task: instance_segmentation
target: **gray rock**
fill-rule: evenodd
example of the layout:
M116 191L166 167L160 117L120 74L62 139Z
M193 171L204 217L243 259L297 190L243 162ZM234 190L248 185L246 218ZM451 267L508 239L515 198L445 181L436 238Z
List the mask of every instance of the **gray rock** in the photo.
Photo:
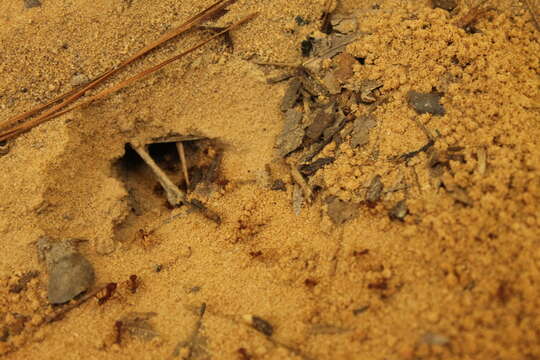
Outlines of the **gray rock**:
M69 301L90 288L94 284L95 277L93 268L89 261L83 256L77 253L73 253L63 257L55 263L49 273L48 294L48 299L51 304L61 304Z
M420 93L412 90L407 93L407 98L408 102L413 109L419 114L428 113L435 115L444 115L445 111L444 107L440 103L440 99L444 96L440 93L435 92L427 93Z
M78 295L87 290L94 284L95 278L94 270L91 264L84 256L77 252L76 245L83 240L75 239L68 239L57 241L45 236L40 238L37 242L38 257L41 261L45 261L49 276L48 291L48 299L51 304L62 304L74 298Z

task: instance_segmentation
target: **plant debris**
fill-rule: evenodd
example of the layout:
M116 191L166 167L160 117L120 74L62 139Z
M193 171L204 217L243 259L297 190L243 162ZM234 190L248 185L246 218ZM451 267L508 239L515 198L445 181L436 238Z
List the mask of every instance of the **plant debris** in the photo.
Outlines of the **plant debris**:
M427 332L422 338L422 342L423 342L430 345L446 345L450 343L450 339L446 336L436 333L431 332Z
M337 64L337 68L335 72L334 72L336 79L343 83L344 83L352 77L354 73L353 70L353 65L357 63L357 60L351 55L347 53L343 52L335 57L335 60Z
M311 53L313 49L313 38L309 37L308 38L302 41L301 44L300 49L301 47L301 53L303 57L308 57Z
M325 158L320 158L311 163L301 165L299 169L302 174L306 176L310 176L314 174L320 169L327 165L331 164L335 161L335 157L323 157Z
M332 30L339 33L344 34L348 34L356 32L358 26L357 21L355 17L333 17L331 20Z
M33 279L39 276L39 271L29 271L27 272L26 272L21 275L16 283L11 285L9 289L9 292L14 293L19 293L25 290L26 290L27 284Z
M283 157L289 154L300 147L302 140L304 136L304 130L301 123L302 117L302 113L298 111L293 109L289 109L284 115L285 119L284 127L281 134L277 139L277 146L279 154Z
M150 319L158 315L154 312L130 312L123 316L119 320L122 324L123 332L128 334L134 337L144 341L149 341L160 335L154 328L152 324L150 323Z
M298 99L299 95L299 91L301 86L301 82L296 76L289 81L285 94L282 99L281 106L280 105L281 110L285 112L293 108Z
M359 308L353 310L353 315L357 316L365 312L369 309L370 306L368 305L366 305Z
M203 303L196 311L197 319L196 323L192 332L188 339L183 341L178 342L174 350L173 349L172 357L177 357L181 356L183 360L192 358L194 359L203 358L208 358L207 345L207 338L200 334L201 329L203 324L203 318L206 312L206 303Z
M376 125L376 121L375 117L371 114L365 114L355 119L353 123L353 128L351 138L351 147L359 147L363 146L368 143L369 139L370 132Z
M384 85L380 82L376 80L365 80L360 84L359 95L359 101L366 103L373 103L378 100L377 99L375 93L375 91L383 86Z
M274 331L273 326L267 321L257 316L251 315L245 315L244 314L243 319L247 324L251 326L256 330L266 336L271 337Z
M359 215L358 208L358 204L353 203L349 201L345 201L340 199L336 197L332 197L329 199L327 199L328 207L328 215L333 223L337 225L341 225L353 219Z

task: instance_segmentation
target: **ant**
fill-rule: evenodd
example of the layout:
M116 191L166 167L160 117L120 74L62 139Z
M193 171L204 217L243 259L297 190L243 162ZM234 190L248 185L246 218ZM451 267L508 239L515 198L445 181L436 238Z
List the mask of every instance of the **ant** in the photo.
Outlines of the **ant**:
M96 294L96 298L98 299L98 305L102 305L110 299L115 292L117 288L117 283L111 282L106 285L103 289Z
M121 344L123 329L123 322L119 320L116 320L114 324L114 333L115 339L114 344L118 344L119 345Z
M140 280L138 276L134 274L132 275L130 275L129 280L126 281L126 285L132 294L135 294L140 285Z

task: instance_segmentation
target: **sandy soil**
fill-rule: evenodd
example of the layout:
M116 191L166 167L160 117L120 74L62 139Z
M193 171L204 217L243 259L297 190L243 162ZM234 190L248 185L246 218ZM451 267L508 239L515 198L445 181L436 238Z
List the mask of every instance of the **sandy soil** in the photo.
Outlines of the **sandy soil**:
M260 16L232 33L233 49L219 39L149 77L105 99L40 126L8 143L9 153L0 156L0 292L0 351L7 359L171 359L540 359L540 129L539 34L524 3L516 0L489 0L490 10L468 32L455 25L476 3L462 0L454 11L432 8L431 1L342 0L333 14L357 19L359 37L344 50L357 59L349 84L360 84L366 79L380 81L377 106L358 104L351 107L351 117L370 112L377 120L365 145L352 148L349 138L327 145L322 154L335 159L311 179L318 190L312 203L293 209L294 181L274 148L283 126L280 104L288 83L267 84L267 79L290 71L288 67L264 65L260 62L300 63L302 42L309 35L318 36L325 2L239 0L214 26L224 26L256 10ZM6 119L72 89L79 79L96 77L168 30L210 5L212 1L134 0L94 1L42 0L42 6L27 8L22 0L0 2L0 119ZM219 185L202 194L206 205L223 217L219 225L184 207L169 209L152 173L132 154L125 155L127 142L173 133L202 135L216 140L223 151ZM102 306L93 298L51 324L45 320L60 309L47 303L47 271L37 257L35 242L43 234L56 239L83 238L79 251L90 260L96 271L96 289L112 281L119 284L117 292ZM176 54L210 35L206 31L194 31L159 48L111 81L115 82ZM441 91L445 115L417 114L407 102L408 91L428 92ZM379 201L368 205L363 198L374 175L380 175L386 190ZM328 199L355 205L351 217L336 225ZM139 330L118 333L115 323L135 313L147 318ZM246 318L250 315L262 318L274 327L271 337L256 330ZM399 200L406 200L409 214L402 221L389 218L389 212ZM429 133L436 139L430 148L402 161L391 160L425 146ZM141 284L134 294L126 280L135 273ZM276 177L283 182L284 191L271 190ZM30 270L40 272L26 283L21 281ZM323 68L334 68L336 59L323 62ZM155 148L166 157L170 148ZM180 180L178 168L169 174ZM308 23L298 24L297 15Z

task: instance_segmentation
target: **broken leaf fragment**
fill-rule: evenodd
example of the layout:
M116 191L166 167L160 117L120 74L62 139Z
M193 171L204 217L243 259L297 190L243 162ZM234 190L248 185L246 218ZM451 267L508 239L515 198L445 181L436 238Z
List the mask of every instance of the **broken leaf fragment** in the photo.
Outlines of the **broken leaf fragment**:
M358 204L348 201L344 201L336 197L331 197L328 201L328 215L334 224L338 225L342 225L348 221L353 219L358 216Z
M337 79L343 83L350 79L354 74L353 70L353 66L357 63L356 59L350 54L344 52L335 57L334 61L337 63L337 68L334 74Z
M285 114L285 120L284 127L282 133L278 136L276 145L278 149L280 156L284 157L293 151L297 149L301 145L304 134L304 130L301 124L302 117L302 113L293 109L289 109Z
M140 339L144 341L149 341L160 335L158 333L154 328L149 320L157 315L155 312L130 312L122 317L120 320L121 321L126 332L127 332L132 336Z
M347 34L352 33L356 31L358 26L356 18L352 17L334 17L336 18L332 18L331 22L333 30L340 33L345 34Z
M257 316L251 315L245 315L244 314L243 319L246 323L250 325L256 330L265 335L269 337L272 336L272 335L274 331L273 327L268 321L261 318Z
M334 123L335 115L331 108L329 108L326 110L321 109L314 112L312 117L313 119L311 124L306 128L305 132L307 143L310 144L316 142L321 136L328 127Z
M295 104L298 99L301 85L301 81L298 78L294 77L289 82L281 103L280 107L281 111L286 111L292 108Z
M339 94L341 91L341 87L340 83L333 72L328 72L321 81L324 86L328 92L329 94L334 95Z
M407 93L407 100L410 106L419 114L429 113L435 115L439 115L441 116L445 114L445 110L440 101L443 95L442 93L436 92L426 93L422 93L412 90Z
M353 148L355 147L362 146L368 143L369 139L369 135L372 128L376 127L376 121L375 117L371 114L365 114L357 118L356 118L353 124L353 128L351 138L351 144Z
M376 101L377 99L375 96L375 91L383 86L383 83L377 80L371 80L367 79L369 80L365 80L360 84L359 95L359 99L361 102L368 103L372 103Z
M6 141L0 141L0 156L2 156L8 154L10 149L10 144Z

